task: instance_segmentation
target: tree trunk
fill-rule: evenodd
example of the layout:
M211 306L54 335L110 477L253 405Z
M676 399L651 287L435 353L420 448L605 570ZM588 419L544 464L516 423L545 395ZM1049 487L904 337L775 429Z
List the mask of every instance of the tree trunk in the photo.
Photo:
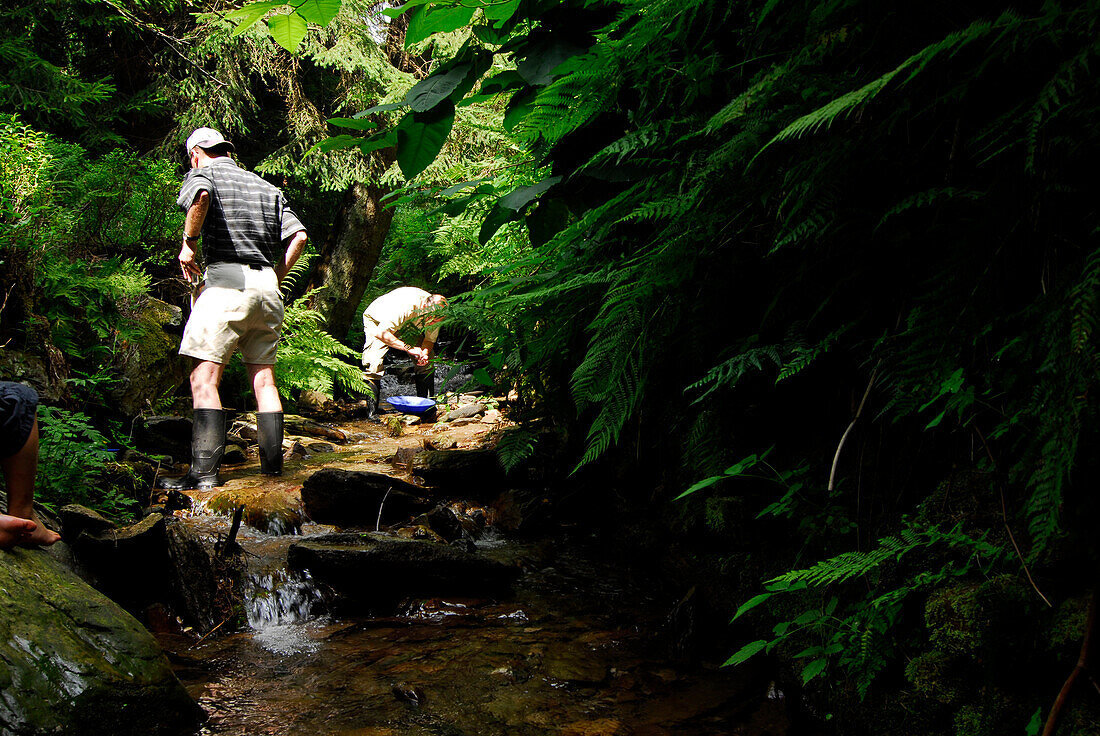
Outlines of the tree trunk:
M390 190L380 186L358 182L350 186L330 237L323 247L309 287L325 286L314 297L310 306L320 312L326 319L328 331L338 339L343 339L357 318L359 305L380 255L393 218L394 210L380 201Z

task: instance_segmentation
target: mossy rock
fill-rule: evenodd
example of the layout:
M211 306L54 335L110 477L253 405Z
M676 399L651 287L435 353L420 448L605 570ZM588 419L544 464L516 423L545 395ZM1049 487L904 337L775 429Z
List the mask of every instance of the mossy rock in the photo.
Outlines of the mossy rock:
M83 581L44 550L17 549L0 552L0 693L0 733L22 735L55 733L76 734L167 734L192 732L203 713L179 683L155 640L132 616Z
M906 677L913 686L916 692L922 696L943 704L948 705L961 701L966 694L967 686L957 658L939 649L919 655L911 660L906 667Z
M1033 606L1033 592L1014 576L1002 575L981 583L964 583L939 589L932 593L925 606L925 618L932 646L947 653L976 655L980 652L994 650L1003 637L1013 638L1020 629L1027 626L1026 619L1029 608Z

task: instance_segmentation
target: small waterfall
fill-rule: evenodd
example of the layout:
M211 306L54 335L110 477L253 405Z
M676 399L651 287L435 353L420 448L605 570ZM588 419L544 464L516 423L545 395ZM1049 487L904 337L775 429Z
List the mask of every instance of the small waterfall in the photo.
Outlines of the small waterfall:
M281 567L270 570L250 573L244 591L246 615L255 640L268 650L285 655L315 651L320 644L311 638L308 624L318 619L325 611L325 600L307 572L293 573Z

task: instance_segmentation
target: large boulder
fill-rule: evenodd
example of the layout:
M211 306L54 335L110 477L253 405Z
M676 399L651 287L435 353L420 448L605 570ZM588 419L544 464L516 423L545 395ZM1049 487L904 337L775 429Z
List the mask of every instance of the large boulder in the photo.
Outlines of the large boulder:
M21 736L64 733L77 735L110 733L114 735L192 733L203 712L179 683L153 637L129 614L83 581L51 556L60 543L49 551L18 548L0 552L0 657L0 733Z
M334 468L326 468L315 473L305 480L301 490L301 498L306 514L316 522L348 527L363 526L374 528L378 522L381 509L381 523L390 524L430 510L435 504L421 496L424 489L397 478L370 471L353 471Z
M495 449L449 449L445 450L431 450L417 454L413 461L413 473L428 485L441 490L447 495L478 499L492 498L503 488L508 480Z
M91 577L96 587L133 613L139 614L151 605L158 603L166 605L200 631L208 631L215 626L223 612L219 608L217 578L209 555L195 533L178 519L152 513L139 522L130 526L93 533L85 529L71 542L78 561Z
M295 543L288 549L288 563L293 569L308 570L314 579L330 586L351 601L371 605L385 605L406 596L485 596L506 592L520 573L520 569L449 545L398 538L378 533L332 534Z
M136 416L152 410L151 400L171 394L187 378L191 362L181 359L178 353L180 339L178 335L183 319L182 309L152 297L147 296L125 309L127 315L136 322L140 329L128 340L121 341L116 350L116 360L121 374L119 383L109 392L120 412L128 416Z

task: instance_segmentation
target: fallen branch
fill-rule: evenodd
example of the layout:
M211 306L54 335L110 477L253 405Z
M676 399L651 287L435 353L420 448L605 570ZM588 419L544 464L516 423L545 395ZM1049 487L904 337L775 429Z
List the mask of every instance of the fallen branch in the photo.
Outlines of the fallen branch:
M1076 665L1061 689L1051 709L1042 732L1042 736L1053 736L1060 714L1077 679L1087 668L1090 642L1095 625L1097 601L1097 589L1095 586L1090 599L1084 636Z
M860 417L865 405L876 377L878 369L881 364L881 359L873 370L863 396L852 420L842 436L835 453L830 473L828 485L828 490L833 491L835 483L835 478L841 452L849 436Z

